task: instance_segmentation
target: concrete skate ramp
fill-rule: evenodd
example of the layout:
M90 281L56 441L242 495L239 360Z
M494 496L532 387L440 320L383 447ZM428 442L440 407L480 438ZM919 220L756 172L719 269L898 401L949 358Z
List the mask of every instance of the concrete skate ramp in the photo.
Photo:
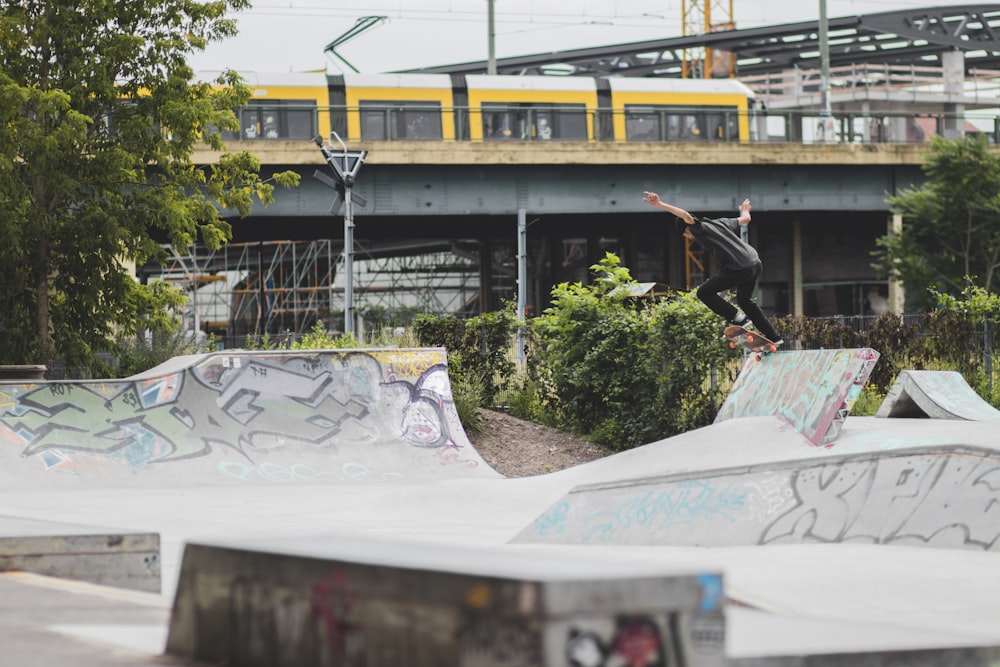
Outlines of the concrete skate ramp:
M664 457L700 456L696 450L721 450L725 455L702 454L703 470L579 485L549 507L511 541L523 543L693 546L705 547L837 543L920 546L1000 552L1000 455L991 424L934 420L854 417L831 448L770 447L761 437L767 424L747 420L741 454L729 442L732 429L720 431L729 422L700 429L685 447L662 448Z
M271 484L351 484L374 481L399 482L474 476L501 477L487 466L468 441L455 410L443 348L255 352L233 351L175 358L145 373L121 380L0 383L0 489L78 488Z
M905 370L900 372L877 412L876 417L928 417L936 419L954 419L978 421L1000 420L1000 412L978 395L967 383L962 375L955 371L925 371Z
M899 451L890 455L833 457L811 465L800 461L710 472L696 477L661 477L576 488L513 540L519 542L692 546L720 546L852 542L871 544L895 544L1000 551L1000 508L996 489L1000 488L1000 461L995 452L955 447L947 449Z
M716 423L730 419L755 416L777 416L785 420L816 445L829 443L836 439L842 425L863 387L880 355L872 348L838 350L785 351L766 356L758 361L754 355L749 355L738 377L716 417Z

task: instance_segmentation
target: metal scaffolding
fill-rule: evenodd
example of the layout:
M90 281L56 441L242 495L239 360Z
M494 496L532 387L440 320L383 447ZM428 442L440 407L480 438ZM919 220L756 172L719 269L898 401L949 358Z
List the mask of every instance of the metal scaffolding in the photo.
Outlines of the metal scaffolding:
M346 309L343 243L327 239L308 241L268 241L226 244L215 252L195 243L184 254L172 249L170 259L162 266L146 266L140 272L141 280L166 280L189 295L182 317L186 330L212 333L220 340L236 341L247 335L305 333L321 320L330 329L338 329ZM355 249L354 275L356 308L360 318L421 312L440 315L478 313L480 290L479 248L474 242L416 242L401 244L359 244Z

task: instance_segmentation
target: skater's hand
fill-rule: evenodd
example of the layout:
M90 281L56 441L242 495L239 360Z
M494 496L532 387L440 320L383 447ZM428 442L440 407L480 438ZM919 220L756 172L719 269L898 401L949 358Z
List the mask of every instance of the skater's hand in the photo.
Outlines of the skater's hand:
M744 225L749 223L751 220L751 216L750 212L752 207L749 199L747 198L740 204L739 209L739 223Z
M644 192L643 201L648 204L655 206L660 202L660 198L658 194L653 192Z

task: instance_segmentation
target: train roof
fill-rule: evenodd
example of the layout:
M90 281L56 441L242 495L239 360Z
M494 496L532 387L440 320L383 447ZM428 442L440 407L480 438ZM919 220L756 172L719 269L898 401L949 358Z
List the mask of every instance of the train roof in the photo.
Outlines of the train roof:
M614 92L688 92L711 93L733 93L751 97L755 96L752 89L737 79L682 79L660 78L612 77L607 79L610 89Z
M346 73L341 76L345 84L350 87L379 88L430 88L437 89L451 87L451 76L447 74L407 74L375 73L371 74L365 73Z
M539 75L467 75L465 79L469 90L533 90L546 91L575 91L592 92L597 90L596 80L592 77L559 77Z

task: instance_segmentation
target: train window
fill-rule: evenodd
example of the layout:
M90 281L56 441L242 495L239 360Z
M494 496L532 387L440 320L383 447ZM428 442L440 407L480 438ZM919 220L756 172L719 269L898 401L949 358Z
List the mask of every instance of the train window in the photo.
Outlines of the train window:
M238 135L233 132L225 132L223 138L241 140L278 139L310 139L316 135L317 111L315 103L296 100L251 100L248 106L240 111L240 130Z
M645 107L626 106L625 114L626 141L662 141L666 138L662 126L663 115Z
M586 105L578 104L556 106L532 104L515 104L483 103L482 108L483 136L485 140L519 140L536 141L559 140L588 140Z
M366 140L441 140L443 136L442 129L442 114L440 104L432 102L380 101L360 101L361 139Z
M739 137L738 114L737 108L685 109L663 105L625 105L626 141L737 141Z
M667 141L703 141L710 140L711 136L707 129L704 114L696 113L682 113L678 114L667 114Z

